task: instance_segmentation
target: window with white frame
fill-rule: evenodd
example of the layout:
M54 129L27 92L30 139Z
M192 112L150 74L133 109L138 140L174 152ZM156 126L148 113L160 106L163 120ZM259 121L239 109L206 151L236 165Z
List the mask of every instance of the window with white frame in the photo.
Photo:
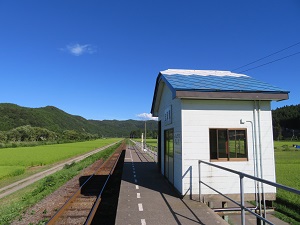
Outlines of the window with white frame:
M210 151L210 160L212 161L216 160L225 161L241 161L248 160L247 143L247 129L227 129L221 128L219 129L209 129Z

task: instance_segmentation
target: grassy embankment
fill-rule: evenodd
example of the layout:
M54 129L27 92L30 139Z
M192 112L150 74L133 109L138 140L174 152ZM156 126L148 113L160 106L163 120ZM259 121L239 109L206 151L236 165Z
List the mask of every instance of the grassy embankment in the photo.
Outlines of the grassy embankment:
M157 139L147 139L146 141L147 145L149 145L153 147L157 147Z
M276 174L276 179L278 183L300 190L300 149L293 148L293 144L300 145L300 141L274 141L275 154ZM300 224L300 196L292 193L287 192L281 189L277 189L277 199L275 203L276 211L276 216L282 219L291 224Z
M148 139L147 137L146 142L147 146L152 147L150 148L154 151L157 151L157 139ZM136 138L132 140L135 140L133 141L141 142L141 138Z
M122 140L121 139L113 139L100 139L91 141L72 143L49 145L44 145L32 147L8 148L0 149L0 187L4 186L12 182L23 178L39 171L47 169L52 164L77 156L88 152L95 149L102 147L120 140Z
M19 191L4 198L0 199L0 225L9 224L13 219L18 218L20 221L22 218L22 213L31 206L38 202L46 196L53 192L73 177L77 175L80 171L90 165L94 162L101 158L106 159L109 157L120 144L115 145L89 157L85 159L80 162L65 166L64 169L52 175L48 176L37 182ZM90 146L89 150L82 146L82 142L78 143L73 143L72 147L64 149L65 148L60 148L61 146L54 145L52 148L58 147L59 151L55 152L56 155L62 154L61 158L65 158L66 152L73 150L76 154L83 153L94 149L94 145L98 144L102 146L112 143L120 139L111 139L106 141L100 142L96 142L90 143L88 142L85 144ZM30 152L27 152L27 157L25 158L35 157L34 155L35 151L32 151L33 155L29 155ZM53 162L53 159L48 160L44 162ZM80 151L74 149L82 149ZM44 151L43 154L47 154ZM27 159L24 159L25 162ZM54 154L53 152L50 153Z

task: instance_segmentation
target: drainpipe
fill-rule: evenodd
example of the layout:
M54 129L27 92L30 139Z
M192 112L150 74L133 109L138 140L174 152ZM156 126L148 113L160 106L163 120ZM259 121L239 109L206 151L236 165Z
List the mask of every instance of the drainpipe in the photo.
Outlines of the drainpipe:
M257 177L258 177L258 166L257 153L256 142L257 144L256 131L255 126L253 122L251 121L243 121L241 118L240 122L241 124L245 124L247 122L251 124L252 132L252 144L253 162L254 176ZM255 198L256 206L252 209L254 210L258 209L259 203L259 198L260 200L259 193L258 181L255 180L254 182L255 192ZM253 119L255 123L255 112L253 109Z
M241 118L240 122L241 124L245 124L247 122L251 124L252 134L252 144L253 162L254 176L257 177L258 177L257 171L258 171L257 157L256 142L255 130L254 125L252 121L243 121ZM256 205L255 209L259 208L258 207L258 189L257 184L258 186L258 181L255 180L254 182L255 192L255 199Z
M262 148L261 143L262 145L261 134L261 124L260 111L261 113L260 101L258 101L258 124L259 140L259 144L260 160L260 175L262 179L264 179L263 174L263 167L262 152ZM261 183L262 199L264 207L264 218L266 218L266 209L265 211L266 207L265 198L264 187L263 183ZM265 225L265 222L264 223Z
M256 175L259 179L259 172L258 151L257 131L257 127L256 110L257 112L256 105L256 101L254 101L253 104L253 113L254 127L255 149L255 155L256 161L255 159L256 167ZM260 191L260 183L258 182L256 182L257 194L257 200L256 204L260 205L259 206L260 214L260 216L262 216L261 211L262 213L261 205L261 201L260 196L261 198Z

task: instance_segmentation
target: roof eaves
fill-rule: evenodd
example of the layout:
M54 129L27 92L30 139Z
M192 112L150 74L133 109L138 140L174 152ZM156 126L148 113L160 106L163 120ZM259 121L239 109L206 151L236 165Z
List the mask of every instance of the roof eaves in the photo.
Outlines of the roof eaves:
M161 80L163 80L172 93L172 98L174 99L176 96L176 90L164 75L160 73L161 75Z
M235 89L231 90L213 89L193 89L179 88L175 88L175 91L179 91L196 92L221 92L238 93L268 93L277 94L284 93L288 94L291 92L289 91L281 90L273 91L255 90L239 90Z
M175 98L176 96L176 90L174 88L168 81L161 72L160 74L159 72L157 79L156 78L156 83L154 92L152 104L151 109L151 113L153 116L157 116L155 110L156 104L159 103L159 99L156 99L161 96L158 96L159 89L161 86L161 82L163 81L168 87L171 91L172 93L172 97Z
M195 91L177 90L176 93L176 98L200 99L216 99L247 100L274 100L278 101L285 100L289 98L288 95L289 92L249 92L217 91Z

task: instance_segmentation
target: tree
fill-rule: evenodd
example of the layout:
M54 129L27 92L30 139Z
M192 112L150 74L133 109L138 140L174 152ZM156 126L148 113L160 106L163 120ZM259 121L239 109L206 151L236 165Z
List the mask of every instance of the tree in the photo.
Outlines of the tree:
M7 140L7 136L5 132L1 131L0 132L0 143L5 143Z

